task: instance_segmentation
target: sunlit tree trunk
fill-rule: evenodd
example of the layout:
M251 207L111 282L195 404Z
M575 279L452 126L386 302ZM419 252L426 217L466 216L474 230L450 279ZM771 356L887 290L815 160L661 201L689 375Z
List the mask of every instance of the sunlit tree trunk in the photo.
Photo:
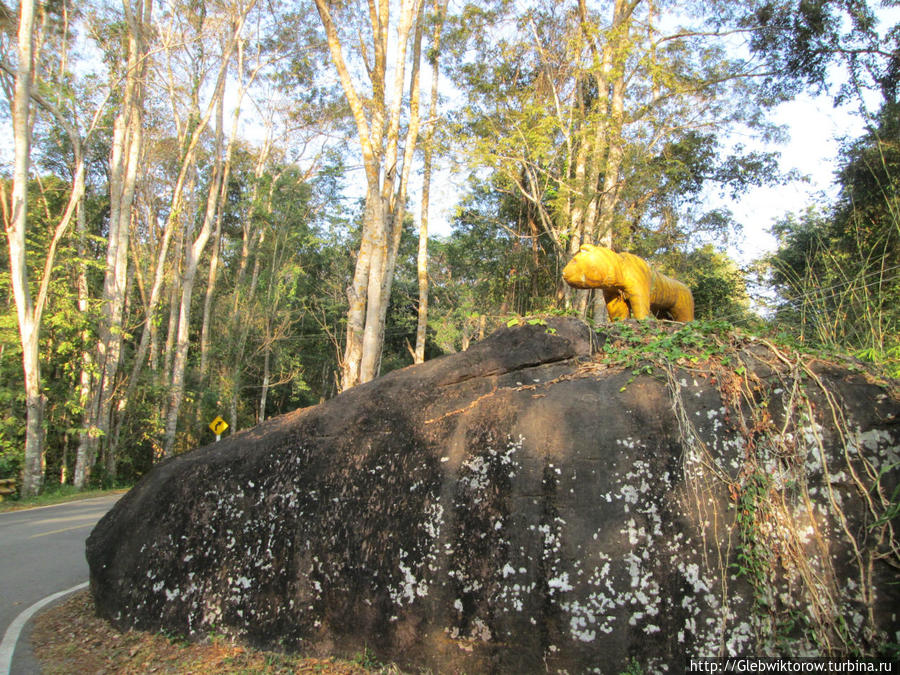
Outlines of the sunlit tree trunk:
M254 180L248 205L241 217L242 229L241 251L234 283L231 314L229 322L229 333L230 357L227 369L226 383L229 394L229 405L228 409L229 433L234 433L239 430L238 406L244 365L244 352L248 331L248 318L244 310L245 303L254 296L258 275L259 260L257 256L254 262L248 294L243 293L245 279L251 256L258 250L265 238L265 228L254 229L253 211L259 195L260 180L265 171L272 145L271 129L267 127L267 135L256 161L254 172Z
M138 0L133 7L130 0L123 0L123 11L128 31L128 57L125 74L125 87L121 108L114 121L113 140L109 163L109 195L110 207L105 277L101 305L101 318L95 359L97 375L84 418L85 431L80 436L73 479L76 487L82 488L89 479L100 443L105 443L108 455L116 450L110 446L113 405L117 386L123 339L132 210L143 143L143 106L146 47L143 32L151 17L152 1ZM114 467L114 459L109 457L107 466Z
M385 182L385 191L389 188L390 192L386 200L388 207L385 217L386 231L389 235L385 252L385 258L382 264L384 269L377 304L380 313L376 323L378 346L372 353L374 361L370 372L364 353L363 373L371 373L370 380L379 374L386 321L397 258L402 237L408 184L420 126L420 85L421 45L424 28L421 4L416 18L409 91L409 121L403 146L404 152L397 189ZM389 146L395 149L387 157L388 165L397 165L396 151L399 147L399 139ZM401 80L395 89L402 98L403 84ZM392 128L388 134L394 133Z
M594 63L590 69L598 94L594 109L595 129L591 143L591 157L586 174L585 192L590 195L584 212L580 230L584 238L590 238L590 242L612 247L614 240L614 215L620 188L620 173L625 144L623 136L625 87L625 64L632 44L630 35L633 13L642 0L615 0L612 9L611 25L601 42L599 31L589 20L585 0L578 0L582 32L588 42ZM596 323L604 323L607 319L605 303L601 293L594 293L593 318ZM587 311L588 293L580 293L577 304L579 312L584 316Z
M230 33L223 42L222 51L214 87L207 114L195 133L205 126L214 107L217 111L217 122L214 178L208 192L204 219L195 239L186 241L185 258L182 274L177 336L169 386L169 400L167 408L163 450L165 457L173 454L179 413L184 394L184 384L190 333L191 300L198 265L203 252L210 238L217 211L225 206L222 202L226 191L223 185L224 159L223 152L223 118L226 78L232 57L239 47L245 19L255 4L255 0L235 6L230 21ZM229 147L236 140L233 135L229 140Z
M78 241L78 250L79 262L77 276L77 306L82 317L87 317L90 305L86 257L87 249L86 239L87 231L87 218L82 198L76 217ZM81 334L82 349L81 358L81 368L79 378L79 403L83 411L82 418L89 408L91 401L91 394L92 374L94 367L93 351L90 346L91 342L91 332L86 325ZM86 431L82 431L79 435L79 442L76 452L76 468L79 449L85 441Z
M26 258L27 190L31 143L30 102L34 71L33 54L34 0L22 0L19 4L18 55L12 111L12 121L15 149L11 206L5 227L8 243L11 282L16 308L20 339L22 347L26 403L26 430L25 459L21 492L25 497L37 494L42 487L44 454L42 427L44 400L40 387L40 365L38 355L39 321L28 285Z
M200 361L199 372L201 381L205 381L208 372L209 356L209 335L213 300L218 274L219 250L221 245L222 229L222 211L220 210L216 219L216 224L212 239L206 289L205 289L200 341ZM227 177L223 184L227 184Z
M168 314L166 338L162 349L162 379L168 377L171 372L174 355L175 340L178 327L181 272L183 263L185 242L183 228L179 228L176 244L175 258L169 271L168 288ZM163 408L164 417L167 409ZM174 220L170 226L175 226Z
M428 265L428 250L430 195L434 137L438 111L439 61L441 32L447 0L435 0L433 8L435 13L435 21L432 37L432 57L431 61L432 75L430 98L429 117L423 141L423 181L417 262L418 300L416 340L414 355L414 363L423 363L424 359L427 331L429 288Z
M327 0L314 0L326 33L330 52L355 121L367 180L366 203L360 249L352 283L348 292L349 303L346 344L342 365L341 389L346 389L374 378L378 370L384 338L385 304L389 300L394 254L395 228L402 228L402 201L399 197L405 189L404 181L397 176L408 172L408 168L398 166L400 155L400 121L404 98L406 56L414 25L421 19L420 0L401 0L395 25L396 39L392 50L387 49L391 26L390 1L382 0L369 2L369 23L372 41L370 46L362 45L371 84L371 95L367 95L364 102L352 80L338 33ZM389 57L392 61L394 80L388 92L387 69ZM407 130L406 143L416 143L416 134ZM373 59L368 60L368 48Z
M181 290L178 310L177 335L172 363L171 379L169 381L169 400L166 419L164 451L165 455L170 457L173 452L178 418L184 393L184 382L189 344L191 305L196 274L201 255L211 235L212 227L220 201L223 161L222 151L223 141L224 75L217 90L217 117L215 155L216 159L211 183L209 189L204 219L196 238L192 242L188 236L185 246L185 256L181 278Z
M0 189L0 195L9 254L9 274L14 298L22 352L26 405L26 437L21 494L30 496L38 493L42 487L44 470L43 417L45 402L40 386L39 339L43 311L46 305L58 245L82 202L85 182L84 157L80 135L67 114L42 95L34 85L36 53L35 38L35 6L33 2L22 2L20 6L20 19L18 39L18 64L15 72L11 111L15 154L11 195ZM29 285L26 243L27 219L27 186L29 174L32 119L31 114L32 99L54 116L69 137L74 155L73 180L67 205L55 228L44 259L36 298L32 297ZM99 117L99 110L90 127L92 131ZM11 70L3 63L2 67L8 74ZM64 50L61 63L64 68L65 54Z
M269 329L270 323L268 318L266 321L266 330L265 341L263 347L264 355L263 374L259 404L258 418L258 422L263 422L266 418L266 407L268 392L270 384L271 350L271 337Z
M259 71L258 66L246 83L242 81L236 104L232 113L231 129L227 146L223 172L220 182L219 202L210 260L207 285L204 300L204 306L200 342L200 374L201 380L205 379L208 370L209 358L209 336L213 296L217 280L217 274L222 233L222 224L224 216L224 207L227 197L228 185L231 172L234 141L237 137L241 109L240 105L247 89ZM239 41L237 45L237 70L242 76L244 68L243 42ZM242 265L246 264L245 258L242 254Z

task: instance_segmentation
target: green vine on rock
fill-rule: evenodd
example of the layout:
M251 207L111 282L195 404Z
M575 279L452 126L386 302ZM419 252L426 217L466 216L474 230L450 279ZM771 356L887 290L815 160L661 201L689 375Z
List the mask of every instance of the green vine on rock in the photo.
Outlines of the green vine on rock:
M752 586L754 595L754 607L757 611L766 612L772 607L771 576L773 564L773 552L765 545L765 539L759 524L768 517L768 502L770 498L771 482L768 476L760 471L756 471L744 481L737 499L735 521L738 530L740 542L736 556L737 561L731 565L737 574L746 578Z
M706 567L721 579L721 598L739 601L729 578L746 580L758 650L789 655L799 650L826 655L871 655L891 653L890 637L880 633L872 610L877 581L872 572L876 561L900 568L900 547L891 525L899 510L895 466L878 467L874 457L862 454L859 439L851 430L838 397L813 365L818 359L760 338L709 326L669 328L652 332L643 326L630 326L609 336L603 359L637 371L648 364L664 373L679 428L687 502L693 505ZM693 409L682 391L692 377L717 387L724 408L719 423L730 430L727 441L720 433L700 433ZM845 507L848 489L861 498L867 514L851 516ZM840 543L850 555L842 569L835 568L831 549ZM822 472L821 483L808 484L809 472ZM721 511L722 502L729 504L730 516Z
M632 377L626 385L631 383L638 375L653 375L663 372L668 365L675 364L686 367L695 366L716 357L725 365L732 363L728 355L741 343L748 339L729 323L722 321L696 321L682 324L666 322L638 321L621 321L604 326L600 333L606 337L600 358L609 365L630 370ZM742 372L743 366L737 365L736 372Z

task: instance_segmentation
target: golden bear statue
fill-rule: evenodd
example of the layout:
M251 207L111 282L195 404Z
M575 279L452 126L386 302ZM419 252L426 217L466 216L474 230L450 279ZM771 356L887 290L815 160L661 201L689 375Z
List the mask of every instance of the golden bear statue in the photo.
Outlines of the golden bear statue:
M611 320L627 319L630 315L636 319L644 319L652 314L660 318L670 317L676 321L692 321L694 317L694 301L690 290L685 284L662 274L653 269L642 258L626 252L618 253L606 247L590 245L584 245L563 270L563 278L570 286L581 289L600 288L603 292L609 315Z

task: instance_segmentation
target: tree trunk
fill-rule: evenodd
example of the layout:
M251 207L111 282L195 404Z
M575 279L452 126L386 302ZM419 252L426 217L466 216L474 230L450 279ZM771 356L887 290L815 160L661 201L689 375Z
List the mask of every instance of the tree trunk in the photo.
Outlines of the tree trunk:
M210 235L215 209L218 203L222 156L220 145L216 151L217 179L207 195L207 207L203 225L196 239L192 243L185 242L185 259L181 277L181 292L173 295L170 316L169 332L164 369L169 379L170 392L163 416L166 421L164 433L163 454L169 456L173 453L176 425L184 390L184 369L186 365L190 325L181 322L190 318L190 302L197 265ZM252 10L256 0L251 0L238 8L236 14L231 17L231 30L223 46L212 94L206 109L201 116L195 99L194 107L199 118L194 126L184 126L184 151L177 181L173 190L172 204L166 228L174 226L175 218L186 209L183 203L184 185L194 165L195 152L214 111L221 109L228 69L239 40L247 14ZM177 268L173 276L173 287L178 281ZM199 94L199 80L193 93L195 97ZM171 97L175 97L174 90L170 89ZM221 133L221 122L218 126Z
M184 382L189 344L191 304L193 289L200 258L211 234L212 227L220 202L223 167L223 135L224 77L222 77L217 88L217 117L215 155L216 159L208 194L203 224L195 240L185 247L185 259L181 282L181 295L178 313L178 326L171 374L165 432L164 453L167 458L174 453L174 447L177 422L184 393Z
M123 398L129 402L136 389L140 373L150 353L149 361L152 371L158 370L158 329L155 318L157 308L160 298L165 277L165 264L172 233L172 227L166 227L158 249L153 281L144 311L143 331L129 378L127 388Z
M371 185L367 192L360 249L358 253L353 279L348 290L348 303L346 345L341 366L341 392L360 382L360 366L362 358L366 313L366 292L372 256L372 244L371 235L373 228L371 222L374 218L374 210L380 207L380 197L377 190L373 192Z
M362 345L362 356L359 369L359 383L369 382L376 377L383 343L384 326L382 316L382 292L386 279L386 271L389 243L387 232L389 224L385 222L388 216L384 202L379 198L380 203L374 208L375 218L372 224L372 240L371 257L366 294L366 311Z
M360 250L352 284L348 292L347 342L342 365L342 391L376 376L383 344L385 307L390 295L394 227L402 227L402 221L396 217L404 182L396 180L398 170L400 117L404 98L406 52L414 22L421 22L420 0L401 0L396 28L397 38L392 51L394 80L389 100L386 79L390 22L390 2L368 3L374 60L369 69L372 91L365 104L357 92L344 59L342 46L326 0L314 0L325 30L330 52L355 121L367 179L366 208Z
M166 378L171 371L171 366L174 356L174 347L178 324L178 300L180 296L181 269L184 255L184 242L183 233L179 231L179 239L170 275L168 291L169 314L166 326L167 330L162 352L162 377Z
M89 295L86 259L86 242L87 226L85 209L82 199L77 215L78 245L79 266L77 282L78 304L79 311L82 317L86 317L89 310ZM81 368L79 380L79 403L82 409L82 419L86 420L91 403L92 373L94 366L93 351L89 344L92 340L89 328L85 327L81 334L82 351L81 360ZM73 483L84 485L85 479L84 475L79 476L79 471L83 472L85 464L85 458L84 454L88 446L87 424L79 434L79 440L76 452L75 472L73 476Z
M199 260L210 237L213 221L219 212L218 224L221 220L221 214L227 194L226 180L237 132L241 101L247 85L242 84L238 94L232 125L232 132L223 157L224 125L224 106L227 69L236 49L238 53L238 69L243 72L243 47L240 36L244 20L255 2L251 1L241 9L241 15L234 17L233 32L223 50L223 56L210 106L215 102L217 114L214 179L210 187L203 224L195 240L186 250L186 259L183 273L178 334L170 384L169 404L167 409L164 443L164 456L173 455L178 416L184 393L184 381L189 345L189 322L193 287Z
M419 236L417 255L418 304L417 315L416 343L414 353L414 363L423 363L425 350L427 331L429 285L428 276L428 249L430 194L432 163L433 126L435 122L438 79L437 58L435 58L430 103L430 125L424 140L423 179Z
M270 366L271 348L269 342L269 336L267 333L266 338L266 343L264 347L264 365L259 407L259 413L258 422L260 423L266 420L266 403L270 380Z
M422 9L420 5L419 14L415 23L415 35L413 43L412 70L410 80L410 118L404 142L404 153L399 182L395 193L391 193L389 205L389 214L385 220L392 225L386 230L390 232L380 295L380 314L377 326L379 333L379 343L378 360L373 378L379 374L385 327L396 263L402 238L408 182L418 137L420 122L419 104L420 88L421 44L424 26L424 21L421 15ZM399 138L393 144L399 148Z
M16 307L20 338L23 352L23 364L26 400L26 440L21 492L23 496L34 496L42 487L44 454L42 432L42 422L44 403L40 388L40 366L38 358L38 338L39 326L35 319L34 307L28 285L26 259L27 187L30 156L31 130L29 117L31 90L34 73L33 50L34 0L23 0L19 3L18 58L12 112L12 119L15 151L10 222L6 224L10 263L10 275Z
M86 410L84 425L87 431L80 436L73 482L78 489L84 487L90 476L100 443L105 443L108 468L115 468L114 448L110 447L112 412L117 385L124 331L124 320L128 278L129 242L135 190L143 143L143 80L146 69L143 29L151 18L152 0L139 0L133 11L130 0L123 0L123 10L128 28L128 57L125 74L125 89L121 109L115 119L109 166L109 189L110 209L106 267L102 300L102 313L96 350L96 361L100 378L94 382L90 405Z
M424 363L427 329L429 291L428 268L428 234L434 133L437 120L440 40L447 0L435 0L434 9L436 14L432 40L432 76L430 96L429 118L424 139L423 176L419 240L417 255L417 274L419 297L417 316L416 342L414 354L414 363Z
M254 179L248 206L242 214L242 233L241 252L234 284L232 307L229 328L228 342L231 348L228 373L230 393L229 406L229 433L233 434L240 429L238 422L238 405L244 362L244 350L248 332L249 321L242 311L242 290L251 255L257 253L265 239L265 229L261 226L256 232L253 228L253 211L259 195L260 180L264 173L272 146L271 128L267 127L265 140L257 158L254 173ZM247 298L252 298L255 293L259 268L259 258L257 254L254 264Z
M205 382L207 376L209 356L209 338L212 304L217 278L217 273L220 243L221 238L222 212L220 211L216 219L216 226L213 234L207 282L204 299L200 341L200 360L199 373L201 382Z
M232 341L235 346L232 360L233 366L231 383L230 418L230 433L234 433L240 429L238 422L238 404L242 383L244 355L250 328L250 322L246 316L241 314L239 306L236 302L234 313L232 317ZM251 274L247 296L248 301L254 297L258 283L260 266L260 252L265 241L266 230L261 227L256 246L257 249Z
M204 301L204 310L201 330L200 349L201 353L200 366L200 372L201 382L206 378L208 367L209 333L211 317L212 301L217 278L217 273L224 207L227 197L228 186L231 170L234 141L237 137L240 114L240 105L249 83L242 83L232 115L231 131L224 161L224 168L220 183L218 200L219 206L216 218L216 224L211 253L208 280ZM243 73L243 48L242 43L238 43L238 71ZM242 268L246 264L244 254L242 250ZM262 165L258 164L256 173L260 173ZM252 193L256 194L255 184ZM251 81L256 76L254 72Z
M81 470L76 472L76 486L81 488L88 477L95 458L98 442L108 447L111 424L111 414L117 382L124 330L123 325L128 273L128 253L132 199L140 150L140 120L136 108L128 110L123 112L116 118L110 177L110 197L111 207L106 272L102 301L102 315L97 356L99 375L94 394L96 418L89 427L89 449L83 457L84 464ZM133 114L133 119L126 119Z

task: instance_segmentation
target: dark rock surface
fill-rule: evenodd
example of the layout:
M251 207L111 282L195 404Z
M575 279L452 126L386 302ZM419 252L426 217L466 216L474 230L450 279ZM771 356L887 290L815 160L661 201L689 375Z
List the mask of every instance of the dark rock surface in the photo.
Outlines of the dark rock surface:
M213 629L266 647L351 655L370 648L380 659L439 672L620 672L635 661L647 672L681 672L688 657L742 654L877 653L899 630L896 542L886 525L873 526L897 482L900 404L895 394L848 368L800 359L761 342L745 338L725 362L665 364L650 376L611 366L592 354L605 339L575 320L503 329L465 352L394 372L316 407L297 411L161 464L142 480L93 531L88 542L91 586L99 611L118 625L200 636Z

